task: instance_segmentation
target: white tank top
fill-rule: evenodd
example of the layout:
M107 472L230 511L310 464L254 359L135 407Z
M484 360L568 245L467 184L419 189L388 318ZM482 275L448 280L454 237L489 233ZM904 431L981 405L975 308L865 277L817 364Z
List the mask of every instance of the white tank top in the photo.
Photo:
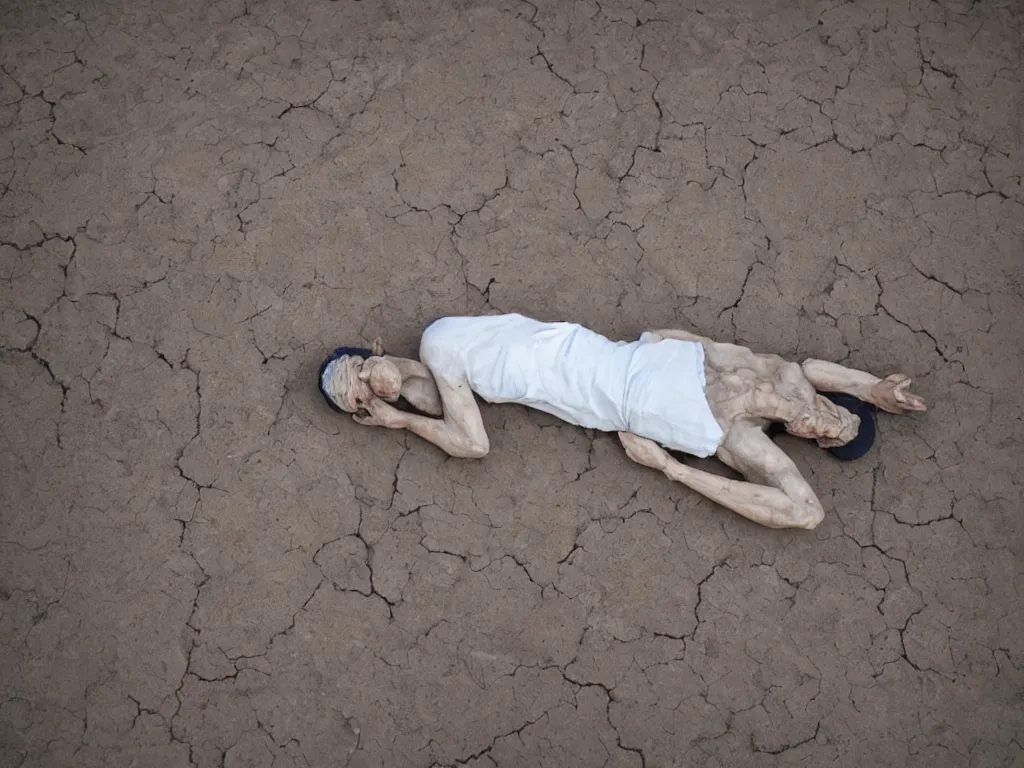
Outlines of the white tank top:
M467 378L472 391L490 403L515 403L543 411L575 425L603 431L625 431L653 440L666 447L701 457L713 456L724 436L709 407L705 393L704 349L700 343L679 340L614 342L579 325L561 322L545 323L516 314L494 316L441 318L422 333L420 359L438 376L449 379Z

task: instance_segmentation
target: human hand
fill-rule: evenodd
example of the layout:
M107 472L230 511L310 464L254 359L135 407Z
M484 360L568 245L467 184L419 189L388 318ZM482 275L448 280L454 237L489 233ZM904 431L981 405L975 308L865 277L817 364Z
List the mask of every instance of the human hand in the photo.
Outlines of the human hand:
M901 374L892 374L873 386L869 395L869 402L890 413L897 414L903 414L907 412L928 410L923 398L907 391L913 382L910 378Z
M652 440L626 432L619 432L618 435L621 443L625 449L628 457L636 463L661 471L665 470L671 458L667 451Z
M405 413L399 410L390 404L376 397L373 397L367 401L359 404L364 411L353 415L353 421L365 426L377 426L392 429L405 428Z

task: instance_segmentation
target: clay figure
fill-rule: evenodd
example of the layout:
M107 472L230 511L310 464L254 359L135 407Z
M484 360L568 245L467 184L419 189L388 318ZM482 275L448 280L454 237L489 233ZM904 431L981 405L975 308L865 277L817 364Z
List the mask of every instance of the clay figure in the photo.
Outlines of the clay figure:
M634 341L614 341L574 323L543 322L517 314L441 318L427 327L421 338L419 361L385 355L379 340L371 350L340 348L321 367L319 386L328 403L363 425L409 430L456 458L483 458L490 449L477 398L492 403L517 403L546 412L582 427L616 433L628 456L757 523L774 528L815 528L825 514L817 495L789 457L766 434L774 423L787 432L838 452L855 442L874 407L896 415L927 410L923 398L910 392L911 379L898 373L884 377L813 358L797 363L728 343L717 342L685 330L650 330ZM746 478L741 482L691 467L671 455L668 449L700 457L715 456ZM400 397L419 412L415 413L394 406Z

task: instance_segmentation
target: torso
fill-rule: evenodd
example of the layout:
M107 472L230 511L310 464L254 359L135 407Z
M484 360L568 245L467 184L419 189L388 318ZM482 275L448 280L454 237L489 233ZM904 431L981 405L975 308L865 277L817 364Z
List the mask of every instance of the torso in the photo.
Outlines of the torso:
M709 406L726 434L736 425L766 428L772 421L783 422L791 418L801 405L813 399L815 392L804 375L800 366L777 355L755 353L748 348L726 343L710 342L705 344L707 386L706 390Z
M656 344L612 341L581 326L569 323L545 323L518 315L444 318L428 327L421 343L421 359L438 376L466 376L473 391L490 403L516 403L540 410L579 426L606 431L629 431L674 449L700 456L713 455L724 437L720 422L710 408L704 390L704 348L697 342L663 341Z

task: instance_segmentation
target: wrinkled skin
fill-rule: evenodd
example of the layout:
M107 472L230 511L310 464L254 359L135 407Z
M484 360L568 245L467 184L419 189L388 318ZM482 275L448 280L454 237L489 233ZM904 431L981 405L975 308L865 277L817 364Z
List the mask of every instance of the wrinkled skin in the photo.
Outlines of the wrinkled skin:
M768 527L814 529L822 520L825 512L817 496L790 458L764 433L770 422L782 422L789 434L817 441L823 448L844 445L856 437L860 419L817 393L823 391L846 393L892 414L926 411L925 400L909 391L912 380L898 373L882 379L869 373L810 358L801 364L732 344L720 343L682 330L664 330L645 333L640 340L655 344L665 339L694 340L704 346L708 403L725 436L715 456L744 476L746 482L726 478L685 465L651 440L623 432L618 436L630 460L658 471L751 520ZM384 356L379 340L374 346L375 356L365 360L349 358L351 388L343 394L358 424L396 429L406 429L431 442L455 458L483 458L490 449L477 402L467 380L434 376L428 367L417 361ZM397 399L396 389L415 407L431 416L402 412L389 403Z

